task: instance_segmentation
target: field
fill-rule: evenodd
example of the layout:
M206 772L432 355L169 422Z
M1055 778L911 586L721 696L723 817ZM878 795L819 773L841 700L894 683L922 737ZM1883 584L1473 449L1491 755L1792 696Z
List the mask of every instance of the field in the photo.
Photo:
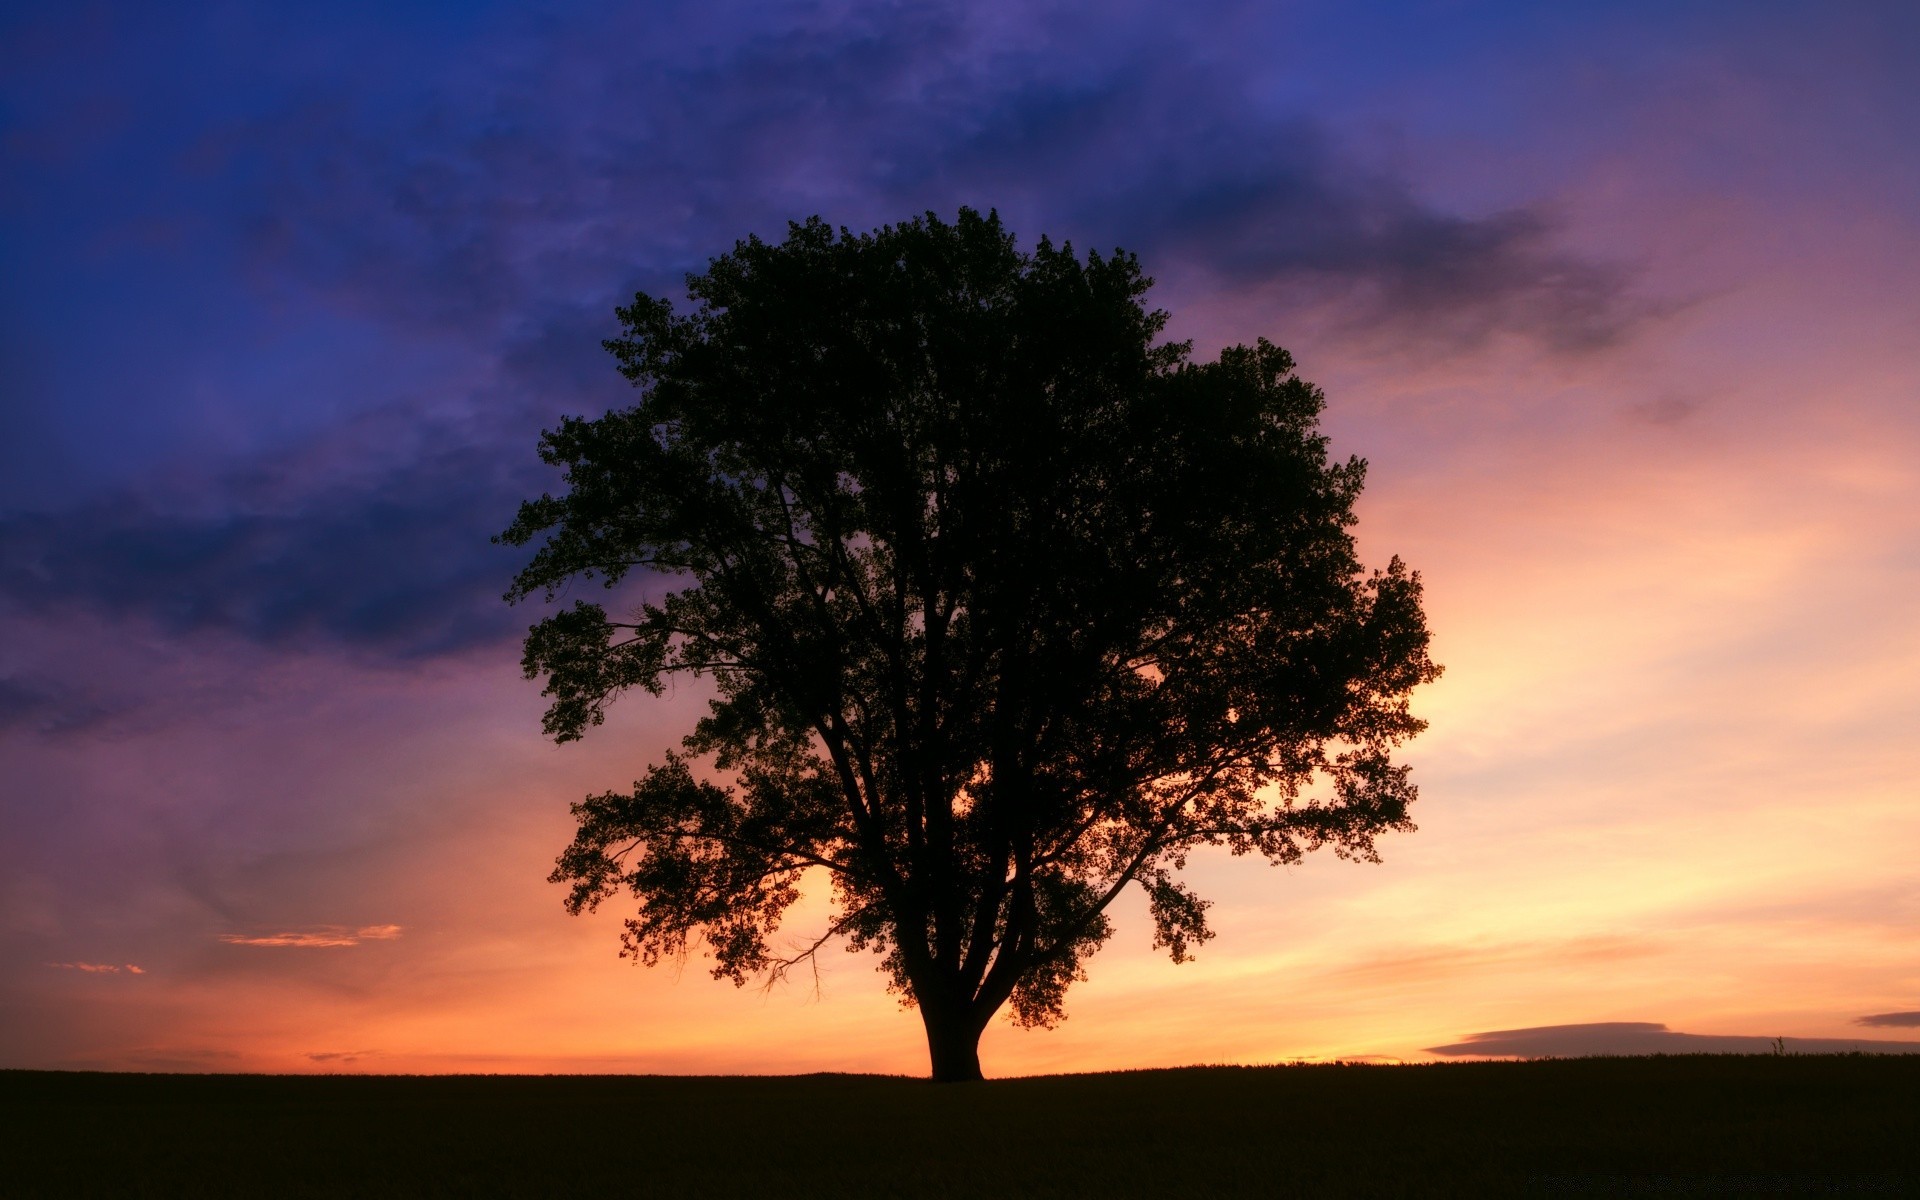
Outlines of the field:
M0 1196L441 1196L1072 1197L1920 1194L1920 1056L1785 1056L1611 1058L1408 1066L1325 1065L1177 1070L1019 1079L946 1086L893 1077L572 1077L208 1076L0 1071Z

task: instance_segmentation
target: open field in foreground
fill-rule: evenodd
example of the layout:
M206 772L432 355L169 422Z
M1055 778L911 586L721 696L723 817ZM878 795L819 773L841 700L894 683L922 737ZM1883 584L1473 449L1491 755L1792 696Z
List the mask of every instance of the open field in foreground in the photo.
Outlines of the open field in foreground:
M1408 1066L1331 1065L1195 1069L1019 1079L946 1086L890 1077L554 1077L204 1076L0 1071L0 1196L880 1196L1219 1196L1920 1194L1920 1056L1682 1056Z

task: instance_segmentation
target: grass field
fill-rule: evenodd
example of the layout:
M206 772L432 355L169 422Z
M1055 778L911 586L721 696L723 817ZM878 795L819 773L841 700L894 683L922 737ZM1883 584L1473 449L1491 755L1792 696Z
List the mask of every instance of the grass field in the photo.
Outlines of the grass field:
M1188 1069L941 1085L890 1077L549 1077L213 1076L0 1071L0 1196L759 1196L1056 1196L1060 1197L1920 1194L1920 1056L1787 1056L1611 1058L1418 1066L1330 1065Z

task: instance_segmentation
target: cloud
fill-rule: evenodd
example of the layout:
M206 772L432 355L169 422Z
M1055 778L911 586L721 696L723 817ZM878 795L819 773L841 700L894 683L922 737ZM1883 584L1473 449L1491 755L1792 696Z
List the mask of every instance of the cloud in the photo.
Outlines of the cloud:
M1343 986L1405 986L1451 979L1479 972L1548 965L1564 970L1595 964L1610 964L1664 953L1668 946L1657 939L1611 935L1594 935L1570 938L1488 943L1443 943L1406 948L1372 956L1328 971L1328 976Z
M0 731L11 729L29 729L45 734L56 734L82 731L95 727L118 713L119 707L102 703L91 696L62 683L46 679L8 675L0 677Z
M1920 1012L1895 1012L1862 1016L1853 1021L1856 1025L1881 1027L1920 1027Z
M486 87L451 73L434 89L409 88L383 106L327 95L252 116L225 136L238 148L233 186L256 271L318 289L348 308L406 328L497 338L524 325L530 306L618 296L624 286L666 287L749 231L778 237L786 221L815 213L858 228L932 209L998 205L1028 239L1041 233L1141 252L1150 271L1193 269L1232 289L1283 283L1315 302L1338 302L1354 321L1472 340L1505 328L1569 349L1613 342L1641 317L1623 267L1589 261L1560 247L1552 206L1532 201L1477 214L1450 211L1422 199L1408 179L1365 161L1314 118L1252 101L1268 84L1272 63L1184 41L1160 21L1115 24L1098 40L1039 11L1018 30L957 5L854 6L833 22L773 11L747 31L702 13L597 14L589 21L497 32L485 51L497 67Z
M1413 330L1462 341L1509 329L1564 348L1607 344L1637 319L1626 275L1561 249L1551 208L1532 202L1476 214L1441 209L1312 117L1249 100L1269 84L1273 65L1142 19L1105 22L1098 37L1046 4L992 15L962 4L900 6L854 3L831 15L806 5L770 9L745 25L713 10L591 11L567 21L459 20L397 36L376 22L306 30L293 15L269 20L286 46L323 45L358 69L347 79L309 63L191 115L125 77L126 142L170 149L172 188L127 211L89 211L88 225L189 218L204 291L100 321L135 331L161 317L234 332L212 397L182 394L147 407L166 413L228 412L179 446L191 457L235 426L278 428L288 410L362 413L320 440L225 470L190 503L152 486L125 487L47 512L0 514L0 601L42 614L71 605L181 633L216 629L271 646L321 642L408 662L507 639L526 623L497 600L519 557L487 542L547 481L532 462L535 430L562 407L595 412L626 397L596 343L613 329L608 309L637 286L663 292L749 230L778 238L787 220L816 212L859 229L924 210L999 204L1026 240L1043 233L1140 251L1150 271L1200 277L1207 293L1274 289L1386 336ZM209 372L164 343L85 360L100 377L53 371L33 410L89 447L138 442L152 431L133 424L101 441L90 396L148 394ZM0 682L0 727L69 728L101 719L96 707L27 679ZM369 376L326 374L350 336L371 339ZM217 40L187 38L178 59L218 78ZM429 417L445 389L485 414ZM442 360L476 373L444 381Z
M1363 163L1319 124L1303 116L1263 116L1235 92L1248 81L1221 76L1207 65L1175 60L1142 75L1135 63L1118 64L1096 87L1077 95L1045 83L1003 97L949 170L1015 191L1034 186L1100 247L1117 243L1141 253L1148 269L1195 268L1230 290L1282 284L1304 304L1333 304L1351 325L1472 342L1503 329L1533 336L1557 349L1587 349L1615 342L1645 316L1644 306L1630 297L1631 274L1621 265L1592 262L1559 247L1552 207L1536 202L1479 215L1449 212L1421 201L1407 180Z
M373 1050L352 1051L312 1052L305 1055L309 1060L320 1063L352 1063L357 1062L360 1058L374 1056L380 1052Z
M1763 1054L1784 1050L1791 1053L1920 1053L1920 1041L1871 1041L1824 1038L1774 1038L1761 1036L1703 1035L1670 1031L1665 1024L1646 1022L1603 1022L1521 1028L1469 1034L1464 1041L1426 1048L1427 1052L1450 1057L1571 1057L1605 1055L1690 1054Z
M54 968L72 970L92 974L125 973L133 975L141 975L146 973L144 968L133 964L115 965L75 961L73 962L51 962L46 965Z
M406 448L404 455L352 436L228 472L192 495L126 489L62 511L0 516L0 597L24 612L50 616L72 606L118 619L141 617L172 635L217 629L274 647L320 641L402 660L431 657L506 638L522 623L500 600L518 556L489 543L523 497L540 489L504 449L425 422L410 435L428 445ZM111 714L109 708L39 681L0 678L0 727L78 728ZM527 432L522 460L533 463L533 436Z
M217 935L220 941L235 945L269 947L326 948L355 946L367 941L393 940L401 937L402 926L385 924L353 928L342 926L321 926L303 930L257 935L226 933Z
M1672 427L1680 425L1694 417L1702 409L1702 402L1696 398L1671 395L1665 395L1651 399L1630 403L1622 410L1626 416L1638 422L1659 427Z
M77 1061L72 1065L81 1069L117 1071L187 1072L233 1071L241 1064L242 1054L236 1051L219 1049L155 1047L125 1051L111 1057L90 1062Z

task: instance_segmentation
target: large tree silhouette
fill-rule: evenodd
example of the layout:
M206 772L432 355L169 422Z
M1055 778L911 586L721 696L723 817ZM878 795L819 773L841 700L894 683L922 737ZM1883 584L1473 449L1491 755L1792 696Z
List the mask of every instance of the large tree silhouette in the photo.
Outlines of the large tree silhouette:
M546 679L546 732L564 742L599 724L612 697L683 673L713 678L711 712L630 791L596 795L575 806L579 831L554 870L575 913L625 891L639 900L622 951L648 964L704 943L717 978L781 974L838 937L878 955L892 986L924 1019L935 1080L979 1079L978 1037L1003 1005L1023 1027L1060 1021L1067 989L1112 931L1107 909L1129 884L1145 890L1159 946L1179 963L1209 934L1204 901L1179 879L1192 850L1210 844L1288 864L1317 846L1373 862L1378 833L1406 829L1415 789L1389 752L1423 727L1407 710L1409 690L1434 677L1417 578L1397 560L1368 574L1349 536L1365 463L1328 461L1320 391L1295 376L1290 355L1265 341L1195 364L1187 344L1156 343L1167 316L1142 305L1149 283L1130 254L1076 256L1070 245L1021 250L996 217L964 210L854 235L811 219L776 246L750 238L688 280L690 314L643 294L618 312L625 331L606 345L640 393L637 405L546 432L541 457L566 471L566 493L525 503L503 541L540 544L508 599L644 572L651 599L622 614L579 600L530 628L524 671ZM808 872L831 878L838 907L819 940L780 952L771 938Z

